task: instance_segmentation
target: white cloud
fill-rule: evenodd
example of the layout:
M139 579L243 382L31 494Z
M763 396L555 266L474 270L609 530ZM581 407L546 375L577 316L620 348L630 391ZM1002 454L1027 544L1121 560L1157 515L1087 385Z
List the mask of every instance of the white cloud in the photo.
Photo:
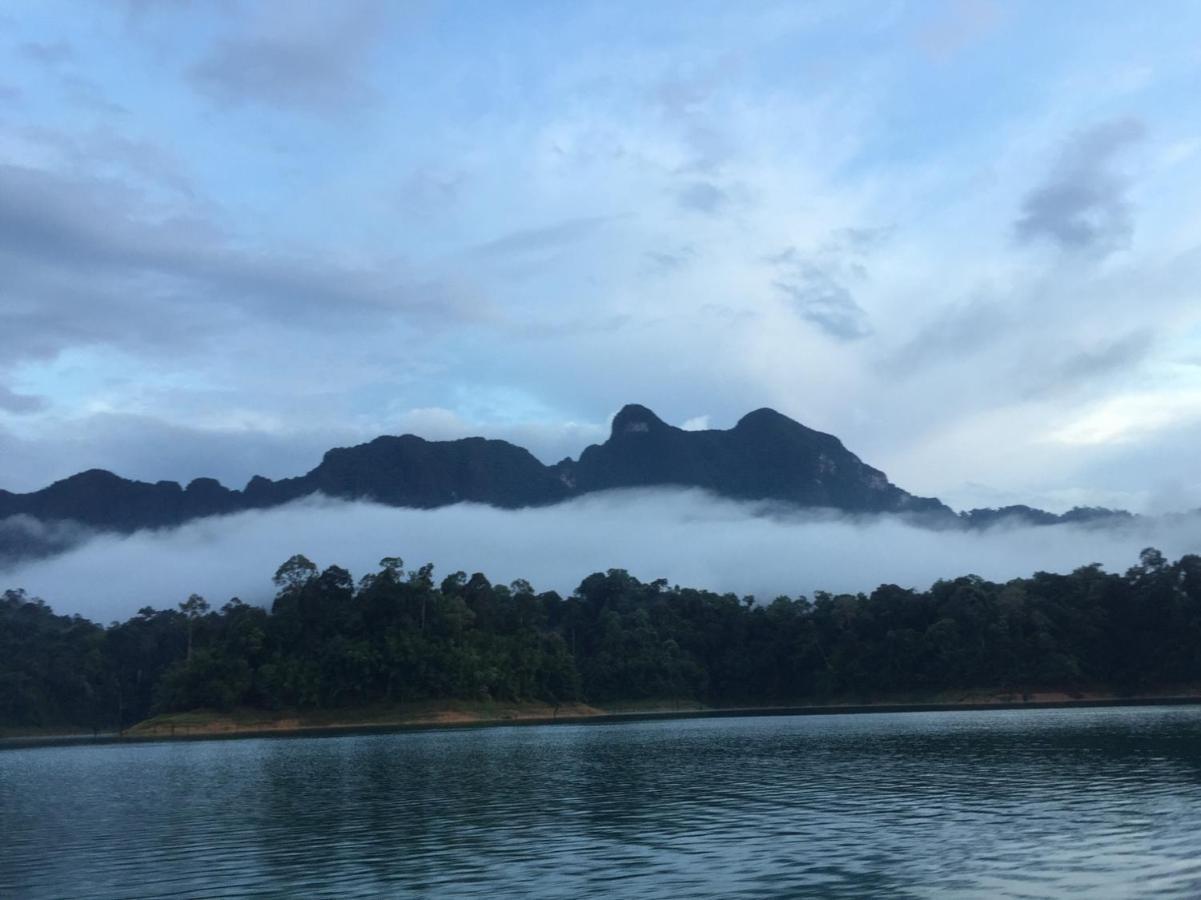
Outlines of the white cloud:
M1149 391L1121 394L1107 398L1077 418L1054 430L1046 437L1050 441L1071 445L1090 445L1132 441L1152 435L1162 430L1190 424L1201 420L1201 389L1178 391Z
M999 529L982 532L942 532L912 527L893 517L856 520L810 515L772 517L759 506L719 500L697 491L659 490L601 493L555 507L510 511L467 505L424 511L315 500L272 510L204 520L178 529L122 537L102 536L65 555L0 573L2 585L26 588L65 613L79 613L103 621L128 616L144 605L172 606L196 591L218 604L235 595L251 602L268 603L274 591L269 580L279 563L302 552L323 567L337 563L357 577L374 570L382 556L400 555L411 567L433 561L439 573L482 571L496 583L525 577L538 588L570 593L587 574L619 566L645 581L663 577L674 583L767 599L816 591L869 591L882 582L924 588L938 578L973 573L999 581L1040 571L1065 571L1098 561L1119 572L1136 562L1139 550L1153 544L1173 558L1201 546L1201 517L1104 531L1064 527Z

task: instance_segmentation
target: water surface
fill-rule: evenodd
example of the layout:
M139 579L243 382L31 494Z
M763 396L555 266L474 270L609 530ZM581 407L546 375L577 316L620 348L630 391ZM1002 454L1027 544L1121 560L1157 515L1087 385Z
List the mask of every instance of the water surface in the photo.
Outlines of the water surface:
M857 897L1201 896L1201 708L1129 708L714 719L436 731L337 737L35 748L0 751L0 897L420 896Z

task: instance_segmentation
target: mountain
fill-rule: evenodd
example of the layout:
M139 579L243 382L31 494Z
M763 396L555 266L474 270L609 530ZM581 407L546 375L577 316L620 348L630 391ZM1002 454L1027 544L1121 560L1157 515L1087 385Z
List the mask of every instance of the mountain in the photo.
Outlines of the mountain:
M604 444L587 447L577 463L560 463L560 475L579 493L616 488L675 484L705 488L717 494L737 499L774 500L809 507L825 507L851 512L908 512L953 515L951 510L936 500L912 496L889 482L884 473L863 463L833 436L809 428L766 407L747 414L730 430L687 431L668 425L644 406L628 405L613 420L610 437Z
M961 520L971 528L984 528L1007 524L1036 525L1040 526L1062 524L1089 525L1109 525L1135 521L1138 517L1128 511L1097 507L1075 507L1062 514L1056 514L1024 505L1012 505L999 508L979 508L960 513Z
M301 476L275 481L255 475L241 491L230 489L210 478L197 478L184 487L173 481L150 483L129 480L100 469L88 470L31 493L16 494L0 490L0 560L60 551L80 528L122 532L171 526L206 516L273 507L311 494L428 509L467 501L509 508L547 505L592 492L620 488L676 485L702 488L724 497L861 513L899 513L937 527L984 527L1001 522L1020 521L1030 524L1093 521L1130 514L1104 510L1075 510L1060 517L1024 506L956 514L937 499L914 496L888 481L884 473L862 462L834 436L813 430L769 408L752 411L729 430L688 431L666 424L646 406L627 405L614 418L608 440L586 448L580 456L547 467L526 450L507 442L476 437L450 441L428 441L413 435L379 437L363 445L329 450L316 468Z
M503 441L475 438L431 443L411 434L399 437L384 436L357 447L328 450L319 466L302 476L274 481L257 475L240 491L230 490L212 478L198 478L183 488L176 482L162 481L153 484L128 480L101 469L88 470L26 495L0 491L0 519L21 515L41 521L69 520L99 529L123 532L174 525L199 517L276 506L316 493L343 499L365 499L395 506L430 508L468 501L510 508L551 503L565 498L569 493L563 482L527 451Z

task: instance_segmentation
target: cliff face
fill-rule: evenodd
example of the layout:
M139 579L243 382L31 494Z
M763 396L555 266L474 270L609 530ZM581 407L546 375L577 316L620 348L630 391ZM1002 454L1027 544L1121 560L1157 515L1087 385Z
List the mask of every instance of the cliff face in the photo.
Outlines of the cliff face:
M468 501L509 508L554 503L570 494L563 482L528 451L504 441L472 438L446 442L429 442L411 435L378 438L365 445L328 451L320 465L304 477L306 492L318 491L332 497L369 499L395 506L430 508Z
M863 463L834 436L811 429L768 408L748 413L730 430L687 431L667 425L645 406L627 405L614 419L610 437L604 444L587 448L569 472L579 493L621 487L675 484L700 487L730 498L779 501L798 505L827 507L849 512L925 512L954 515L938 501L913 496L890 483L884 473Z

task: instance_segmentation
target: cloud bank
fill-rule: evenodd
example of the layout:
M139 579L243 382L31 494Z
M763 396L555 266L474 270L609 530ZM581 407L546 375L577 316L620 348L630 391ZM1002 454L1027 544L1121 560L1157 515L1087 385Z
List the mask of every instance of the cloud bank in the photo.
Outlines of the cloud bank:
M869 591L883 582L924 589L936 579L974 573L995 581L1028 575L1037 570L1065 571L1096 562L1118 572L1134 564L1142 547L1156 546L1171 558L1201 550L1201 517L1144 522L1120 529L1054 527L997 528L982 532L939 532L912 526L894 517L855 520L812 513L777 514L759 505L721 500L694 489L607 492L548 508L508 511L466 504L429 511L312 499L276 509L208 519L176 529L123 537L101 536L64 555L0 572L1 587L23 587L65 613L77 613L104 622L129 616L144 606L171 607L197 591L218 606L235 595L249 602L269 603L274 591L270 578L281 561L302 552L322 567L335 564L348 568L356 578L375 570L383 555L401 555L410 567L433 561L439 574L482 571L496 583L525 577L539 589L569 593L591 572L623 567L644 581L662 577L672 583L770 599L781 594Z

